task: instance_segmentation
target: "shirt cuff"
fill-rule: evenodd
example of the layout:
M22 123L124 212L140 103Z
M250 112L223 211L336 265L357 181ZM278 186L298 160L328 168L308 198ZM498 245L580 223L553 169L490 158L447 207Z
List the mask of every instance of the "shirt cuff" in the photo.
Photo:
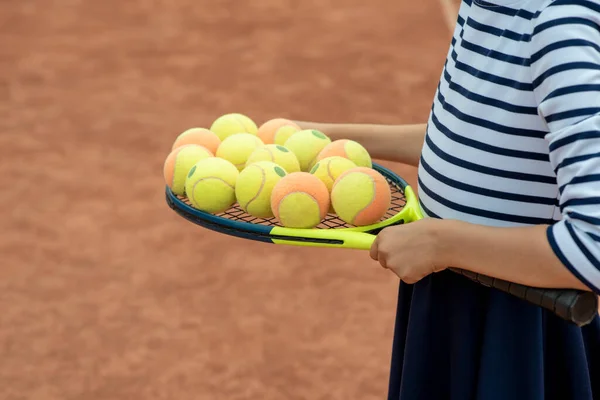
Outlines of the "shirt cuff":
M590 242L594 239L589 238L585 232L579 230L567 219L563 219L547 228L547 238L550 245L555 254L567 269L576 277L597 294L600 295L600 262L596 256L589 250ZM591 243L591 247L599 247L600 243Z

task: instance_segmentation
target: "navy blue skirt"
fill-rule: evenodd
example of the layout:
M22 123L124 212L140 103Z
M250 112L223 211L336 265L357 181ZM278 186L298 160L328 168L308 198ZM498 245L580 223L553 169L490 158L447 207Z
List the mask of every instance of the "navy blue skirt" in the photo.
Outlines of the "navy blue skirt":
M445 271L430 276L413 285L400 284L393 348L388 399L393 400L573 400L600 400L600 318L596 318L590 325L580 328L561 319L546 311L500 291L484 287L450 271Z

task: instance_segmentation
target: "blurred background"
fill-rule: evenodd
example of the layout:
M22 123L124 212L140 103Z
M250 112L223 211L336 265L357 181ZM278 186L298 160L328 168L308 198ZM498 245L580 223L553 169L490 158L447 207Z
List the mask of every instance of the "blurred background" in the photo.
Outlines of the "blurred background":
M281 247L248 242L204 231L175 215L165 203L162 164L176 135L191 127L207 127L219 116L233 111L248 115L258 124L275 117L325 122L418 123L426 120L451 36L456 9L453 0L251 0L59 0L0 1L0 247L0 400L243 399L385 399L398 282L392 274L383 270L362 252ZM414 168L386 164L416 183Z

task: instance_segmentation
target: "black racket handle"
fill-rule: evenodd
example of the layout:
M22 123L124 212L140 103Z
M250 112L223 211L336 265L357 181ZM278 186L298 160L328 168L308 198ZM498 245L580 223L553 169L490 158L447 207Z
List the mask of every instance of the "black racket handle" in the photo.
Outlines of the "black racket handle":
M550 289L536 288L514 283L459 269L453 268L449 268L454 272L458 273L480 284L488 287L492 287L549 310L561 318L575 324L580 327L589 324L598 313L598 298L593 292L567 289Z

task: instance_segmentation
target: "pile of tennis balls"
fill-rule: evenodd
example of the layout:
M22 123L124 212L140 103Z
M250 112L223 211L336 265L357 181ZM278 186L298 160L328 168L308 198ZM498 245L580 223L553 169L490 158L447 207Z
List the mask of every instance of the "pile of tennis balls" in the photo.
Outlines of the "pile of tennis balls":
M391 200L391 191L386 179L372 167L371 157L363 146L352 140L332 140L319 130L302 129L294 122L284 118L271 119L259 126L249 117L239 113L230 113L217 118L209 128L190 128L176 138L165 161L163 170L166 183L174 194L187 198L194 208L213 214L225 212L237 203L247 214L264 219L275 217L282 226L293 228L314 228L324 220L328 213L335 214L346 223L356 226L370 225L380 220L388 210Z

